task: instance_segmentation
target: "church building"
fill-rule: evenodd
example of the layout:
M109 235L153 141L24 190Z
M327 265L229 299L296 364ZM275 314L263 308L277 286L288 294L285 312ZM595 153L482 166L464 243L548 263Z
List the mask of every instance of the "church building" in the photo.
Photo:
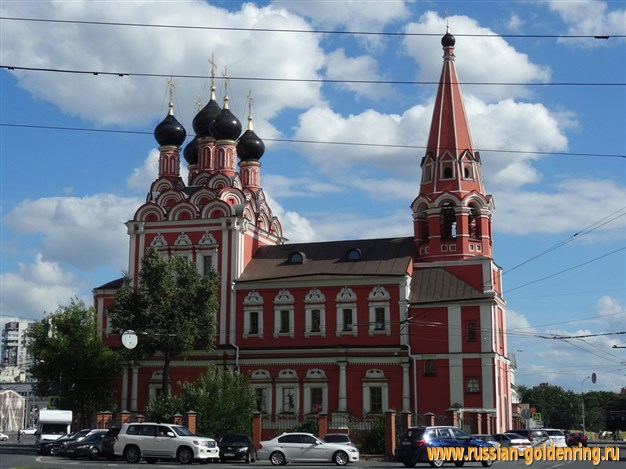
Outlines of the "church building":
M256 392L258 409L269 423L326 413L330 428L341 419L382 415L388 409L413 415L413 424L454 424L470 432L497 433L512 427L505 312L500 269L493 260L491 223L494 204L483 185L480 154L474 148L455 66L455 38L448 32L442 37L443 63L426 150L421 161L422 176L406 220L413 225L413 236L302 243L288 243L280 223L268 204L262 186L260 160L266 150L249 117L246 131L229 109L227 95L221 107L216 100L214 82L210 100L193 119L194 138L180 151L187 133L173 115L173 106L154 132L160 151L158 176L147 190L146 200L126 224L129 237L129 275L136 280L146 248L152 247L166 255L186 256L204 274L215 268L221 279L215 348L213 352L198 351L171 361L169 387L176 394L182 381L194 381L211 363L247 374ZM126 367L116 393L117 410L144 413L150 398L160 393L162 362L158 355ZM111 330L106 313L122 280L118 279L94 289L94 300L103 340L110 347L121 347L119 334ZM187 182L180 176L181 152L190 169Z

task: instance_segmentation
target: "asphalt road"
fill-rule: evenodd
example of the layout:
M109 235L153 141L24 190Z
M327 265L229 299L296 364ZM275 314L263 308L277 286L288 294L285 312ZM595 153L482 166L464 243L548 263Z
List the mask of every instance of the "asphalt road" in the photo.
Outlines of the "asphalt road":
M111 461L101 460L93 461L86 459L71 460L63 457L47 456L38 456L35 451L34 436L22 436L19 444L16 439L16 435L12 434L7 442L0 442L0 469L17 469L36 468L59 469L113 469L120 468L131 469L136 468L143 469L154 467L158 469L175 468L180 468L180 464L173 462L160 462L156 464L149 464L144 461L138 464L129 464L124 461ZM530 467L534 469L587 469L595 467L620 468L626 467L626 443L621 443L620 448L620 462L606 461L600 462L597 467L590 461L533 461ZM380 468L384 469L399 468L405 468L402 464L390 461L383 461L382 458L362 455L362 460L349 467ZM521 469L529 467L524 460L514 461L500 461L495 463L493 467L499 469ZM244 463L215 463L211 464L193 464L197 467L209 467L213 469L240 468L248 466ZM313 469L334 467L334 464L308 464L304 465L289 464L288 467L304 467L308 469ZM250 465L256 467L272 467L268 461L258 461ZM478 463L466 463L464 467L477 469L483 467ZM418 464L416 468L428 468L428 464ZM455 468L454 464L445 464L445 468Z

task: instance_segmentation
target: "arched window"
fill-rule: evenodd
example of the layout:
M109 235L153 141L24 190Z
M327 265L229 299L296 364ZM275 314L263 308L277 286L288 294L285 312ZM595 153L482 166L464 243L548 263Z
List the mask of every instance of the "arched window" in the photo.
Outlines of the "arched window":
M456 239L457 232L457 227L455 209L450 205L448 204L442 208L441 213L441 239L446 240L451 240Z
M472 239L480 239L481 235L480 226L480 211L476 207L472 206L469 213L469 237Z

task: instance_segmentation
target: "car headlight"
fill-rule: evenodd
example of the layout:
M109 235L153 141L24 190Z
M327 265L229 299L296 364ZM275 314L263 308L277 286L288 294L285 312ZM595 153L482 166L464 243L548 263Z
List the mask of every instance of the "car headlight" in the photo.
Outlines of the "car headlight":
M355 448L349 447L348 450L349 452L354 453L358 453L358 450Z
M237 452L243 452L247 451L248 448L244 447L241 447L237 449Z

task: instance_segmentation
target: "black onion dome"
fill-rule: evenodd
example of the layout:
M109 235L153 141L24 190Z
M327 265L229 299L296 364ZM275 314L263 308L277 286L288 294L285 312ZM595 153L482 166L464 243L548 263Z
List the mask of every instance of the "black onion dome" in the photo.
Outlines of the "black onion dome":
M175 146L179 147L184 141L186 137L186 132L184 128L177 120L174 116L170 107L170 111L163 121L157 125L154 131L154 137L160 146Z
M241 123L227 107L225 106L210 125L211 135L217 140L236 140L241 135L242 127Z
M443 47L454 47L455 43L455 38L451 33L450 35L449 31L441 38L441 43Z
M198 137L197 135L184 147L183 155L185 159L189 165L193 165L197 164L198 159L199 147Z
M210 126L220 112L221 108L215 99L212 98L198 113L194 118L192 124L196 135L201 138L211 136Z
M238 156L241 160L247 161L252 160L258 160L263 156L265 149L265 144L252 129L247 129L238 140L237 150Z

